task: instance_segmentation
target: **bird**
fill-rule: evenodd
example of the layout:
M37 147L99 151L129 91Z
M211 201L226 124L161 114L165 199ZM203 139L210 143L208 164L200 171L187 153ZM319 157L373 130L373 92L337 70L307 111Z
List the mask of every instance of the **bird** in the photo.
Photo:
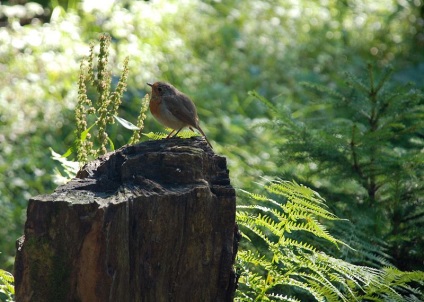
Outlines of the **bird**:
M188 96L181 92L169 83L159 81L153 84L147 83L152 89L151 98L150 97L149 107L152 114L159 122L169 128L174 129L168 134L167 139L176 131L176 133L171 137L175 137L184 127L188 127L194 132L193 128L197 129L203 136L210 147L213 148L199 124L199 120L196 107L192 100Z

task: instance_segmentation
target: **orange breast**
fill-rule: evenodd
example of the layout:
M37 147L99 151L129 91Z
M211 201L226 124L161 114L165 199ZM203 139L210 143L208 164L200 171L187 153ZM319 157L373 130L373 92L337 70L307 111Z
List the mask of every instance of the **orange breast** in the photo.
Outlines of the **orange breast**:
M159 116L160 114L160 106L161 102L160 100L156 98L152 98L150 101L149 106L151 113L155 116Z

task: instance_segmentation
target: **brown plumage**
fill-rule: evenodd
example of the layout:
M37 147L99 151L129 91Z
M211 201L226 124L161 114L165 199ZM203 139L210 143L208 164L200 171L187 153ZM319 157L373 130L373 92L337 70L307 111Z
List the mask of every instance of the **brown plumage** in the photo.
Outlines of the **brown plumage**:
M209 145L212 149L212 146L200 126L196 108L194 104L189 97L176 89L175 87L168 83L162 82L157 82L153 84L148 83L148 85L152 87L151 99L149 104L150 110L153 115L159 122L174 130L166 137L169 138L176 130L175 137L183 127L189 127L192 131L194 127L202 134Z

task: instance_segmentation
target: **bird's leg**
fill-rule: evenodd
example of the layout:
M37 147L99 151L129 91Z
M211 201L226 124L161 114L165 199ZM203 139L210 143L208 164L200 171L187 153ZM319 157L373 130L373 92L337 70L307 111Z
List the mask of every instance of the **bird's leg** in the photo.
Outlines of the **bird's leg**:
M175 130L172 130L168 135L166 138L170 138L172 134L173 132L174 134Z
M184 127L182 127L171 137L176 137L177 135ZM174 129L174 131L175 131L175 130ZM171 133L172 133L172 132L171 131Z

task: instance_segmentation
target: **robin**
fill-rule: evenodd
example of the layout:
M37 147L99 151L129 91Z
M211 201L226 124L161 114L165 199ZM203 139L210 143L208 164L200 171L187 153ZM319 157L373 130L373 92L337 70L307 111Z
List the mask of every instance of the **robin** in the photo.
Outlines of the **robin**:
M200 126L196 108L195 105L188 96L177 90L175 87L168 83L162 82L157 82L153 84L147 83L152 89L151 97L149 105L151 112L156 119L165 126L173 129L166 138L169 138L176 131L173 137L175 137L183 127L188 127L194 132L193 128L197 129L202 134L209 145L212 149L212 146Z

